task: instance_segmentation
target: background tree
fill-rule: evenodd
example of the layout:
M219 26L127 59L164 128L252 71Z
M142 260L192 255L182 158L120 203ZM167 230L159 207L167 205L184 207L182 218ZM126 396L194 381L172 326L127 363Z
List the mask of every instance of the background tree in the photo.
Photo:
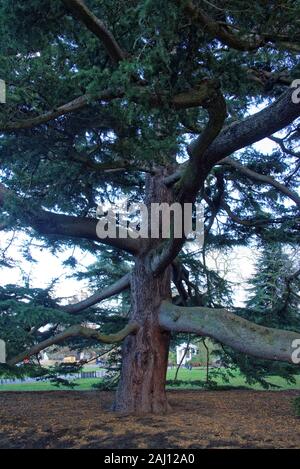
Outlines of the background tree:
M256 322L261 323L266 322L275 328L280 323L282 328L284 326L297 329L299 326L298 296L299 286L297 253L294 253L295 256L293 260L283 249L282 245L278 244L264 245L256 265L255 274L250 281L249 295L250 297L245 305L256 314Z
M260 249L253 277L249 279L248 298L244 308L238 308L237 312L245 318L258 324L270 326L274 328L278 328L299 330L299 269L297 251L289 249L288 246L283 247L281 243L263 243ZM225 347L217 352L223 363L231 369L235 367L244 375L249 385L258 382L266 389L271 386L267 378L272 375L280 376L290 382L295 382L294 374L300 370L294 365L280 362L254 359L250 356L246 356Z
M115 409L128 412L166 412L168 408L165 387L170 332L194 333L211 337L241 352L265 359L291 361L292 342L300 333L274 329L252 323L224 309L216 299L205 268L208 305L191 307L172 302L171 281L184 293L186 269L178 256L186 243L186 238L153 239L111 238L99 239L96 232L96 205L126 196L133 200L142 200L151 208L152 202L205 203L205 241L203 256L210 243L220 247L251 243L256 238L296 243L300 199L296 191L297 184L299 127L296 120L300 113L300 104L292 98L296 91L289 86L299 73L299 4L290 1L272 2L254 1L248 8L238 0L219 2L172 0L165 2L163 10L158 0L101 2L76 0L10 1L1 2L1 73L8 86L8 102L0 108L1 183L0 188L1 230L17 230L40 240L54 252L74 245L96 254L114 249L131 257L132 271L76 305L62 306L59 301L32 291L29 299L26 292L2 308L3 321L12 320L17 299L23 309L30 301L50 309L49 314L34 320L22 325L23 346L15 344L6 327L1 332L8 341L9 364L13 365L49 346L78 336L86 340L112 342L123 340L121 379L116 396ZM107 298L131 287L131 310L128 325L115 334L105 334L82 325L92 311L90 307ZM250 145L269 136L277 146L270 156L263 155ZM40 336L42 326L47 326L47 338Z

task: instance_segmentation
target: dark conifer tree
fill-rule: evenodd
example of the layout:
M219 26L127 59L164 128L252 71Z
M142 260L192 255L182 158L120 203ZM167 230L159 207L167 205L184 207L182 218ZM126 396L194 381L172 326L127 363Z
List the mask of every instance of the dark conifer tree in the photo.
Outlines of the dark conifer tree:
M91 252L101 260L120 258L120 279L102 275L102 288L85 301L64 307L50 292L13 285L1 289L0 325L2 338L7 341L8 365L13 366L29 356L34 361L39 351L50 345L78 339L93 342L123 342L121 376L114 409L127 412L166 412L168 408L165 386L170 333L185 332L208 336L243 353L264 359L291 362L292 343L300 333L281 328L276 330L250 322L224 308L222 296L213 294L217 278L207 272L205 256L206 249L250 245L258 240L297 243L300 200L297 190L299 163L299 89L290 86L299 76L299 3L288 0L277 2L254 1L247 5L239 0L213 1L187 0L146 1L50 0L2 0L0 7L0 69L7 86L7 103L0 105L0 182L1 230L25 234L53 252L75 246ZM116 201L118 197L147 203L189 203L202 202L205 207L205 244L202 254L203 274L195 288L187 279L188 266L184 264L185 237L175 238L173 228L169 239L98 238L96 205ZM101 301L130 288L130 315L124 328L112 335L107 334L97 310ZM275 149L267 155L251 145L265 138L272 139ZM97 331L82 325L91 320L100 326ZM171 285L176 286L180 298L172 299ZM75 271L77 259L69 259ZM23 254L30 256L29 244Z

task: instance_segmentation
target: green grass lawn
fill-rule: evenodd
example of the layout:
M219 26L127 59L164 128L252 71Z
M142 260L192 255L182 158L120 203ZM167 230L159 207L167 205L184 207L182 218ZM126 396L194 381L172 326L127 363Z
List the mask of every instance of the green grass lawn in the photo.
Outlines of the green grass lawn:
M182 367L179 371L177 378L179 380L185 381L186 383L183 387L186 389L195 389L195 386L192 385L193 381L201 381L205 382L206 376L206 371L202 368L197 368L190 371ZM211 375L211 379L213 379L217 384L221 386L244 387L260 390L264 389L261 385L257 384L255 385L251 385L247 384L243 376L242 376L237 372L233 372L234 376L229 379L229 382L224 382L222 379L221 374ZM276 386L280 386L280 389L300 389L300 375L295 377L297 382L295 384L291 384L287 382L283 379L277 376L272 376L266 380ZM168 371L167 380L173 380L175 376L176 368Z
M67 390L92 390L92 385L99 381L99 379L79 379L74 381L77 385L76 387L56 386L48 382L41 382L43 381L33 383L11 384L4 385L0 385L0 392L3 391L44 391Z
M0 391L54 391L58 389L65 390L89 390L93 389L92 385L98 383L101 379L79 379L73 381L78 385L75 387L58 387L48 382L25 383L21 384L16 384L0 385ZM176 386L167 386L171 389L197 389L197 386L193 385L193 382L201 381L205 383L205 369L195 368L190 371L184 368L180 368L177 379L180 381L185 381L184 385L180 384ZM214 381L220 386L243 387L260 390L263 389L259 384L251 386L247 385L243 377L239 373L234 373L234 375L227 384L222 380L221 376L213 377ZM281 387L276 389L286 390L287 389L300 389L300 376L296 376L296 384L290 384L281 378L276 376L274 376L267 379L273 384ZM175 369L173 369L168 371L167 380L173 380L175 375Z

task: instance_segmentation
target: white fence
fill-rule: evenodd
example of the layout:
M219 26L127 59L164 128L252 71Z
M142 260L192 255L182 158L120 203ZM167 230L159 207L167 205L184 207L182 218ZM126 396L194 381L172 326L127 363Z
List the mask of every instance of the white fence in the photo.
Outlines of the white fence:
M58 377L62 379L72 380L81 379L95 379L104 377L106 373L106 370L97 370L93 371L82 371L78 373L74 373L66 375L59 375ZM0 378L0 385L14 384L31 383L45 381L43 382L49 381L49 379L33 378L27 377L22 378L6 378L4 379Z

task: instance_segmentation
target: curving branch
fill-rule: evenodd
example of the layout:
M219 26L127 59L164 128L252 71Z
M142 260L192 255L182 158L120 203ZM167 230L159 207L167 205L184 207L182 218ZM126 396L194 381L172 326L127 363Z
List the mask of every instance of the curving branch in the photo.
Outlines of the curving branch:
M176 0L177 4L182 7L185 14L196 24L200 25L204 32L208 33L213 38L217 39L224 44L234 49L241 51L254 51L270 43L286 49L290 49L294 51L300 51L300 43L299 34L293 41L289 35L280 34L256 33L257 32L242 35L238 33L238 29L227 23L216 21L191 1L181 0Z
M62 0L63 2L76 18L77 18L94 34L101 40L108 54L113 62L117 63L125 59L128 54L123 51L110 31L106 27L102 21L98 18L88 9L83 0Z
M232 211L228 204L226 204L223 200L220 205L220 206L234 222L241 225L250 227L255 226L259 226L271 224L279 224L284 223L288 221L292 221L296 222L298 221L294 218L288 217L289 216L278 218L254 218L242 219L234 213Z
M71 101L46 112L31 118L23 119L14 122L0 123L0 131L7 132L12 132L24 129L30 129L53 120L59 117L64 116L82 109L89 105L92 101L97 101L109 102L114 99L122 97L125 93L120 90L114 90L108 89L100 92L97 96L93 96L86 94L78 97Z
M94 96L87 94L80 96L69 102L36 116L11 122L0 122L0 131L5 132L16 132L22 130L31 129L74 112L80 111L92 103L99 102L108 103L116 99L120 99L125 97L125 90L121 88L116 89L108 89L100 91ZM145 103L154 108L160 108L168 104L171 109L179 110L202 106L206 98L206 82L204 81L194 88L177 94L170 98L167 93L163 90L159 93L154 93L141 84L135 86L134 92L130 98L134 103Z
M263 86L266 91L273 88L273 86L277 84L285 86L291 86L293 81L289 74L285 71L276 72L272 72L265 70L253 68L249 68L247 72L249 79Z
M133 322L134 323L130 323L121 330L119 332L107 335L103 334L96 330L79 325L74 325L68 328L62 332L39 343L35 345L30 349L21 353L14 357L7 360L7 364L12 366L17 364L28 358L33 355L37 355L41 351L47 348L52 345L60 343L72 337L83 337L88 339L92 339L97 341L110 344L122 341L126 337L130 334L137 332L138 328L139 328L138 324Z
M271 328L258 325L232 313L225 309L217 309L202 307L185 307L173 305L170 302L164 301L161 306L159 320L161 327L169 331L192 333L202 336L210 337L243 353L260 358L288 362L293 363L292 359L292 355L295 350L295 339L298 341L296 345L300 344L300 333L290 331Z
M293 103L292 96L295 90L293 88L289 88L274 102L262 110L240 121L235 122L225 128L217 137L205 152L202 157L204 174L205 179L213 166L223 159L237 151L270 136L288 126L296 119L300 116L300 103ZM187 165L185 162L176 172L165 178L164 183L170 186L180 179ZM201 137L201 135L191 143L191 148L197 148L197 143Z
M77 163L81 163L85 167L92 171L100 174L116 172L123 171L135 171L153 174L155 174L155 167L154 163L150 162L140 162L136 163L127 159L120 159L113 161L109 162L105 162L99 163L90 158L91 152L85 153L77 151L74 147L69 152L69 153L66 159L69 161L73 161Z
M300 197L294 192L270 176L263 175L242 165L242 164L228 157L218 163L222 165L227 165L235 169L242 174L254 181L272 186L295 202L300 209Z
M68 313L72 314L76 314L80 313L84 310L104 300L120 293L126 289L130 287L130 282L131 276L130 272L118 280L113 284L103 290L98 291L89 297L79 302L74 304L70 304L61 308Z
M98 220L94 218L72 216L50 212L40 207L32 208L30 199L21 200L14 192L8 189L0 182L0 208L5 206L7 199L14 199L19 204L20 208L17 213L16 216L24 221L28 225L35 229L39 234L47 236L54 236L72 238L79 238L92 240L123 250L131 254L135 254L139 252L140 244L139 239L125 238L99 238L96 229Z

